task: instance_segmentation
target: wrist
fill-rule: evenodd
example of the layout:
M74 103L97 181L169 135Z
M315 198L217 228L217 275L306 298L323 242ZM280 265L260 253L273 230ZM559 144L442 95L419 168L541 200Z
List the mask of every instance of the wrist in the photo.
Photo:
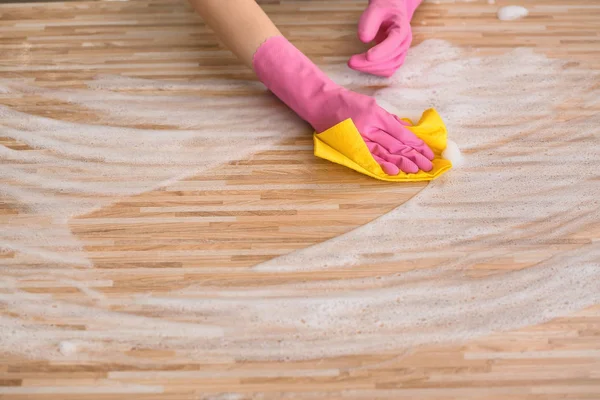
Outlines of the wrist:
M301 117L308 122L318 131L325 130L333 125L322 127L328 123L323 120L324 111L330 99L338 97L343 88L336 84L316 66L313 62L282 36L275 36L266 40L256 51L253 58L253 67L260 81L280 99Z

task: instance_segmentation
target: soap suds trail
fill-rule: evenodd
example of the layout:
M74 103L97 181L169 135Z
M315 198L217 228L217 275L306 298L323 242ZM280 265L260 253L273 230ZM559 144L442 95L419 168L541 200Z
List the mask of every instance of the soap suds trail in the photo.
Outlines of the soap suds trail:
M82 265L90 264L79 243L71 234L67 226L69 218L106 206L122 197L145 192L200 173L216 165L241 158L259 150L272 147L278 141L310 131L308 127L277 101L258 87L257 96L215 96L213 93L234 92L242 83L215 81L191 84L170 83L129 78L105 76L89 83L94 90L49 90L31 86L15 81L0 81L0 88L14 96L37 95L81 105L101 112L98 125L64 121L26 114L0 105L0 136L12 138L33 147L37 151L15 151L0 145L1 176L0 181L0 194L16 200L26 211L0 231L0 248L17 251L49 261ZM175 127L171 129L138 129L126 126L139 124Z
M27 279L27 273L7 268L0 300L16 316L0 318L0 348L51 359L67 357L58 351L63 342L81 358L123 360L123 351L134 347L176 349L190 358L308 358L370 352L441 341L466 339L483 334L534 324L600 302L600 242L589 239L600 218L600 182L597 161L600 157L598 73L569 68L564 63L521 49L496 57L466 58L460 50L440 41L428 41L413 49L404 67L376 97L401 116L416 119L424 109L435 106L446 122L450 136L464 153L465 165L435 181L408 202L371 223L332 240L272 260L255 267L256 272L279 274L302 270L319 270L381 263L414 266L415 271L379 277L375 267L372 278L338 280L228 289L196 284L176 292L156 294L149 293L130 298L94 298L78 303L56 300L52 296L18 291L19 279ZM335 68L329 72L339 82L350 87L381 84L381 80ZM478 265L500 262L524 266L521 270L484 276L472 276ZM38 319L67 321L87 327L85 331L35 324ZM74 270L71 279L93 280L94 269ZM80 93L82 103L99 101L92 95ZM66 277L58 274L48 279L62 280ZM418 268L426 259L428 268Z

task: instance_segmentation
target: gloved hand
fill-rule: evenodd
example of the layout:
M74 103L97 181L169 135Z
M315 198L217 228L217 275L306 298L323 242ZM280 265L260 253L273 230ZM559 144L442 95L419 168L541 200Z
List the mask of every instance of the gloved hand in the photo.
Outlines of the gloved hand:
M431 170L434 155L430 148L405 127L401 120L377 105L375 100L371 97L353 92L341 87L333 82L314 64L303 54L282 36L270 37L254 54L253 66L258 77L270 90L301 117L312 125L317 132L322 132L346 119L351 118L375 159L387 174L396 175L399 171L414 173L421 169L425 171Z
M370 0L367 8L362 15L358 25L358 37L362 42L367 43L374 40L377 44L365 53L355 55L350 58L348 64L350 68L360 71L386 77L390 76L403 64L412 40L412 33L410 23L414 12L422 0Z

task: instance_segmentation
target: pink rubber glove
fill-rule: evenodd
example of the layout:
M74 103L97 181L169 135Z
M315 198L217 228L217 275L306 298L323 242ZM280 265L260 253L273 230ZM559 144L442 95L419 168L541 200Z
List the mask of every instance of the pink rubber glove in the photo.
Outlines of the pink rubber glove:
M253 59L253 67L259 79L278 97L301 117L312 125L317 132L322 132L346 119L351 118L375 159L387 174L396 175L401 171L408 173L416 173L420 169L427 171L431 170L434 155L430 148L405 127L400 120L377 105L375 100L371 97L350 91L336 84L303 54L282 36L270 37L256 52Z
M358 37L362 42L367 43L374 40L377 44L365 53L352 56L348 63L349 67L359 71L386 77L390 76L403 64L412 40L412 33L410 23L414 12L422 0L370 0L367 8L362 15L358 25Z

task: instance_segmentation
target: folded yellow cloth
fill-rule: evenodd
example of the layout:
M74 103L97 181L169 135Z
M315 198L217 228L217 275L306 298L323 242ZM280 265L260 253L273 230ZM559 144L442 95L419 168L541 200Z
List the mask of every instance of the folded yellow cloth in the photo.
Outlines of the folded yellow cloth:
M321 133L314 133L314 155L352 169L360 173L385 181L429 181L441 175L452 167L451 161L441 158L442 151L446 148L447 138L447 130L439 114L433 109L428 109L423 114L419 122L415 125L409 119L403 119L411 125L406 127L426 143L431 148L435 155L432 171L426 172L421 170L414 174L401 172L394 176L386 174L374 159L356 127L350 118Z

